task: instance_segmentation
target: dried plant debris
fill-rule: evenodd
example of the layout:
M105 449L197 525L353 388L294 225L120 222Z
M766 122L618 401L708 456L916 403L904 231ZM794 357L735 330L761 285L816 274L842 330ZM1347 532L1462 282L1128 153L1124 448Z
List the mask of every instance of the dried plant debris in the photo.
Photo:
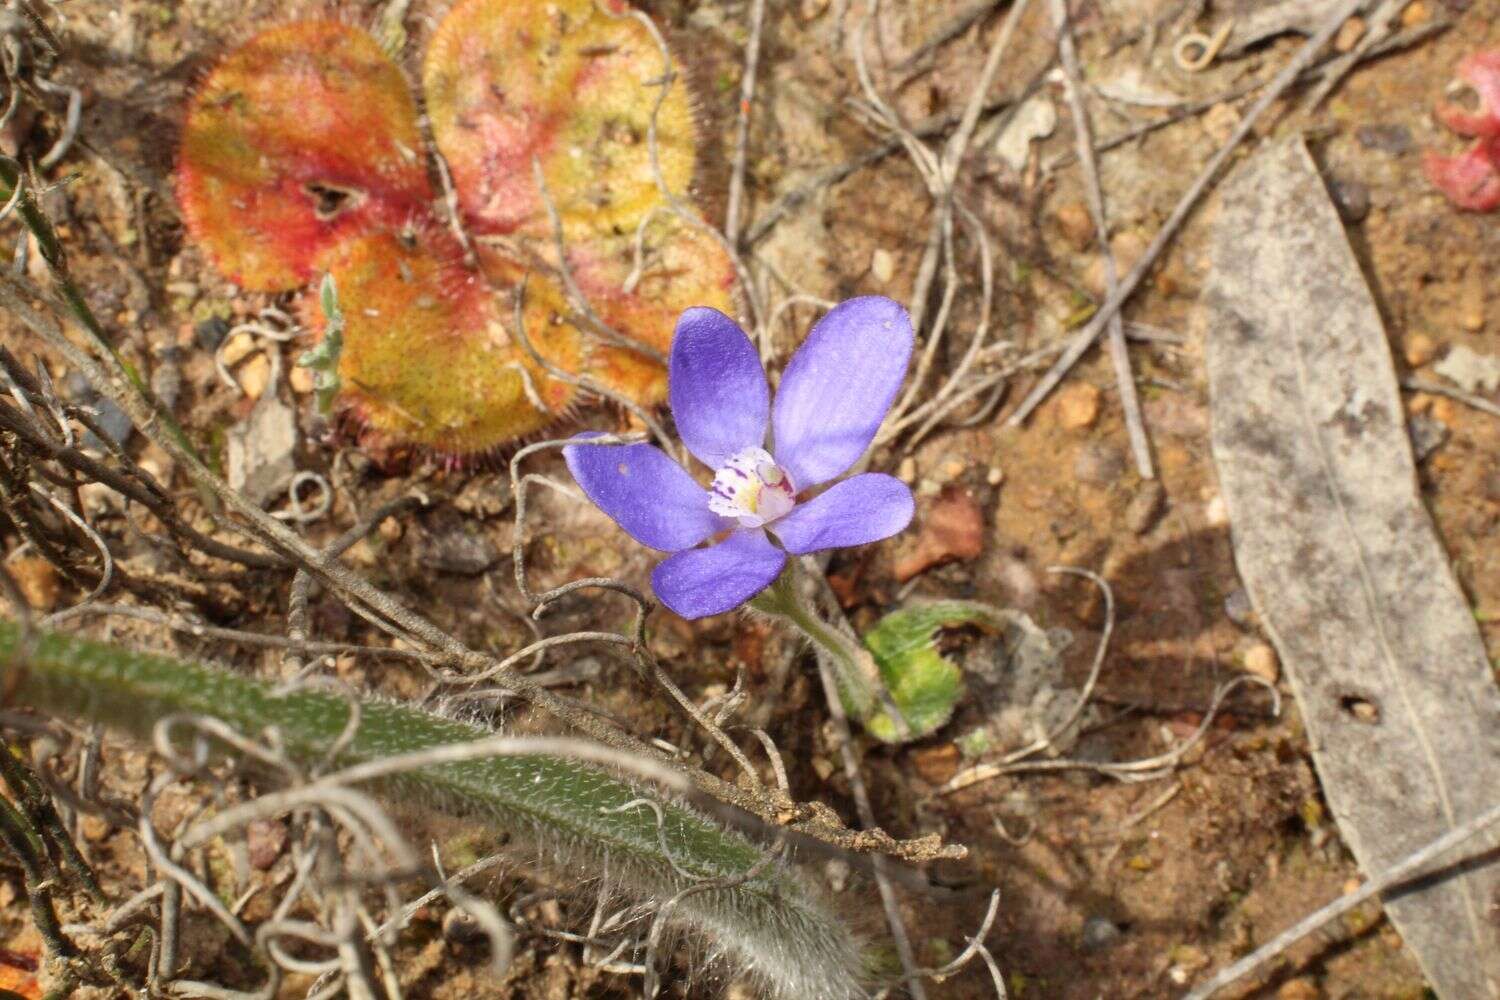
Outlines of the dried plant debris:
M1342 834L1366 872L1375 876L1417 848L1491 806L1500 783L1500 700L1475 622L1417 491L1415 469L1386 334L1340 220L1306 147L1298 140L1262 152L1227 183L1213 233L1214 268L1205 293L1213 453L1230 516L1236 561L1254 605L1274 639L1306 722L1316 765ZM1387 910L1440 997L1491 997L1500 992L1500 930L1486 914L1500 890L1500 870L1490 865L1386 899Z
M371 33L335 19L298 21L267 28L228 53L209 74L186 111L176 188L190 236L226 276L250 291L304 291L304 314L321 329L313 283L321 273L335 276L346 316L334 406L371 449L418 448L454 456L481 453L529 435L571 413L582 383L596 393L650 406L665 397L664 355L675 315L692 304L734 312L735 267L723 245L698 224L689 201L698 155L697 128L682 72L654 30L621 4L466 1L455 6L438 25L422 67L423 94L440 163L429 157L414 95L401 69ZM518 329L513 301L525 286L524 329Z

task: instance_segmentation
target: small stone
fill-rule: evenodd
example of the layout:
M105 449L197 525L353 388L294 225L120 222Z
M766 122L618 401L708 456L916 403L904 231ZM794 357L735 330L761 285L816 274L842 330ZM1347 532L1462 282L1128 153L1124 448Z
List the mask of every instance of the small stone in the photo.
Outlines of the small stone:
M897 469L897 477L908 485L912 485L917 480L917 466L914 458L908 456L902 460Z
M1258 643L1245 652L1244 665L1246 672L1271 684L1275 684L1280 679L1280 670L1279 659L1273 647L1266 643Z
M1033 140L1050 136L1056 127L1057 115L1055 105L1044 92L1033 96L1022 103L1011 116L997 137L993 148L996 155L1010 167L1013 173L1019 174L1024 170L1030 153L1030 145Z
M1352 180L1335 180L1330 185L1330 192L1341 217L1346 223L1356 224L1367 218L1371 205L1370 193L1367 186L1360 182Z
M1125 471L1126 463L1125 457L1118 447L1106 441L1090 441L1081 448L1075 461L1074 470L1075 478L1082 482L1101 486L1111 484L1117 481Z
M1145 480L1127 506L1125 512L1125 522L1128 528L1137 535L1143 535L1150 531L1158 522L1166 509L1166 491L1158 480Z
M1101 394L1099 389L1087 382L1072 382L1058 393L1058 421L1063 428L1073 430L1082 429L1092 426L1098 418L1101 402Z
M918 776L932 786L942 786L957 773L962 759L961 752L955 743L945 743L934 747L923 747L912 750L908 756Z
M1442 360L1434 367L1434 371L1470 393L1493 392L1500 388L1500 356L1478 353L1462 343L1452 348Z
M1406 126L1397 124L1369 124L1359 126L1355 131L1356 140L1365 148L1383 152L1393 155L1402 155L1410 151L1413 145L1413 140L1410 130Z
M1102 949L1113 943L1122 936L1122 932L1118 925L1103 917L1097 916L1090 916L1085 921L1082 929L1081 938L1082 946L1087 950L1094 951Z
M199 347L206 352L212 352L216 351L231 329L230 325L226 319L220 316L213 316L196 324L193 328L194 339Z
M227 434L225 455L228 483L257 505L262 505L284 489L295 471L294 456L297 434L294 412L271 393L262 397L255 405L246 420L232 427Z
M219 353L220 359L225 366L232 367L250 355L256 348L254 337L250 333L242 331L233 335L223 345Z
M955 459L946 461L941 468L942 478L946 481L951 481L961 476L968 466L963 462Z
M464 910L453 908L446 913L442 921L442 932L444 939L454 944L463 945L475 944L485 939L486 933L478 921Z
M1411 28L1424 23L1430 19L1431 15L1427 5L1421 0L1414 0L1401 12L1401 23L1404 28Z
M255 355L245 364L238 374L238 380L246 396L253 400L258 400L265 392L270 380L271 362L264 352Z
M1246 590L1242 588L1237 588L1226 597L1224 604L1224 610L1227 617L1236 625L1242 628L1247 628L1253 626L1255 619L1255 613L1253 605Z
M6 566L30 608L35 611L50 612L57 604L60 594L60 585L57 571L46 559L39 556L22 556L10 561Z
M400 540L404 533L404 529L401 521L394 517L387 517L380 524L377 530L381 539L389 544Z
M182 380L180 360L181 352L174 344L155 353L150 382L151 390L169 411L174 409L181 392Z
M1209 137L1219 146L1225 145L1242 121L1241 116L1232 104L1224 101L1209 108L1201 117L1200 124Z
M1446 397L1436 397L1433 402L1429 411L1432 418L1441 423L1444 427L1451 428L1458 420L1458 408L1454 401Z
M478 576L500 562L501 554L491 539L467 523L454 523L427 534L418 548L419 558L423 566L445 573L464 576Z
M1346 53L1352 50L1364 34L1366 29L1365 21L1357 15L1345 21L1338 31L1333 42L1334 49L1341 53Z
M1071 201L1060 206L1055 213L1055 217L1062 234L1077 251L1084 251L1094 242L1095 231L1092 219L1086 205L1080 201Z
M826 781L831 777L834 772L834 767L832 761L823 756L814 756L810 762L815 774L820 781Z
M887 284L893 279L895 271L895 260L893 255L887 250L883 248L878 248L873 251L870 265L872 275L877 282L883 285Z
M1437 354L1437 345L1431 337L1423 333L1414 333L1405 338L1404 349L1404 358L1408 366L1412 368L1418 368L1428 364Z
M1041 595L1040 581L1030 567L1022 560L1006 555L1001 558L996 568L996 576L1002 592L1006 598L1006 604L1023 610L1036 607Z
M1276 994L1277 1000L1322 1000L1323 994L1320 988L1312 979L1304 977L1289 980L1281 985Z
M1425 414L1418 414L1408 419L1408 431L1415 460L1420 463L1426 459L1446 442L1449 432L1447 427L1443 422Z
M293 392L297 394L302 395L312 392L316 387L314 374L312 370L308 368L294 365L289 372L288 381Z
M1216 494L1206 503L1204 512L1206 521L1210 527L1222 527L1227 525L1229 521L1227 507L1222 496Z
M80 818L80 832L85 840L92 843L97 843L105 839L112 830L111 824L104 818L96 815L82 814Z
M250 865L260 872L270 869L287 845L288 833L285 823L279 820L254 820L247 825L245 833Z
M999 466L990 466L986 474L985 480L988 485L994 486L998 486L1004 481L1004 474L1003 469Z

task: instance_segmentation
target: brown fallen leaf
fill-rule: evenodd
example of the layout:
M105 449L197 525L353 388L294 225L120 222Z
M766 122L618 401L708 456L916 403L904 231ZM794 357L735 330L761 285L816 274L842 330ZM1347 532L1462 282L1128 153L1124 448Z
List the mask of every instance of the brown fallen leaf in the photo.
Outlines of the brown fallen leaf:
M978 556L983 548L984 518L980 507L968 491L956 486L949 486L943 490L920 519L920 525L914 546L897 560L894 571L897 580L903 582L933 567L950 561L972 559Z

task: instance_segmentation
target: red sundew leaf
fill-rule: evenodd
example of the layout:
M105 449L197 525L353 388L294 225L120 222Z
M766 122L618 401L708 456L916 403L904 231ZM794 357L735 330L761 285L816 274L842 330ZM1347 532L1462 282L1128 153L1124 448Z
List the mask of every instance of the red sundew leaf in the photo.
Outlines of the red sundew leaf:
M1457 208L1477 212L1489 212L1500 208L1500 140L1478 140L1468 152L1454 157L1443 156L1430 152L1424 155L1423 168L1428 178Z
M606 15L590 0L555 0L539 3L462 0L443 21L428 46L423 69L425 95L435 141L450 166L462 210L475 232L551 238L551 226L533 175L533 158L540 161L549 194L560 213L568 241L632 233L640 220L662 202L652 167L648 130L661 88L646 84L664 73L662 55L649 31L633 18ZM658 162L663 180L673 193L684 195L693 176L696 154L695 125L688 93L679 73L656 116Z
M364 444L415 447L457 456L481 453L544 428L568 410L576 391L569 385L547 377L522 352L510 333L512 319L508 297L497 295L483 277L465 268L457 241L444 230L428 227L412 234L377 233L346 239L326 255L346 324L337 372L342 383L338 403L360 427ZM578 370L578 334L572 327L552 322L547 288L534 286L527 291L528 335L541 354L560 368ZM315 305L304 310L316 326Z
M414 99L403 73L366 31L334 20L290 22L264 30L228 53L210 73L187 109L177 172L177 193L188 229L230 279L252 291L284 291L303 285L314 276L319 256L342 239L425 216L431 197Z
M1472 53L1460 62L1457 73L1458 78L1469 84L1479 96L1479 111L1471 112L1458 105L1445 102L1438 104L1436 115L1440 122L1461 135L1480 137L1500 137L1500 49Z
M1437 106L1435 114L1439 121L1455 132L1476 138L1469 150L1460 155L1451 157L1429 152L1424 156L1423 169L1429 180L1458 208L1478 212L1489 212L1500 208L1500 49L1471 53L1458 66L1458 76L1473 87L1479 98L1479 109L1472 112L1460 106L1444 102Z

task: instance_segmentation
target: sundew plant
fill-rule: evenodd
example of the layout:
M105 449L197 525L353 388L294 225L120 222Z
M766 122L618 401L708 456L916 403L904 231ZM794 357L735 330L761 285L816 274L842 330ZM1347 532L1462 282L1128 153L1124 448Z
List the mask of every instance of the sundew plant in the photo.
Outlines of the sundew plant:
M190 238L225 276L249 291L301 293L308 325L322 328L314 278L331 275L345 316L333 404L361 442L373 450L418 449L455 457L484 453L532 434L575 411L584 385L631 402L653 405L665 396L664 357L677 313L694 304L733 312L734 269L722 244L686 210L699 157L696 124L680 68L620 0L504 3L463 0L441 19L421 61L420 89L430 141L405 72L371 32L338 20L293 21L262 30L221 58L195 94L184 121L176 187ZM518 320L511 306L523 283L525 308Z

